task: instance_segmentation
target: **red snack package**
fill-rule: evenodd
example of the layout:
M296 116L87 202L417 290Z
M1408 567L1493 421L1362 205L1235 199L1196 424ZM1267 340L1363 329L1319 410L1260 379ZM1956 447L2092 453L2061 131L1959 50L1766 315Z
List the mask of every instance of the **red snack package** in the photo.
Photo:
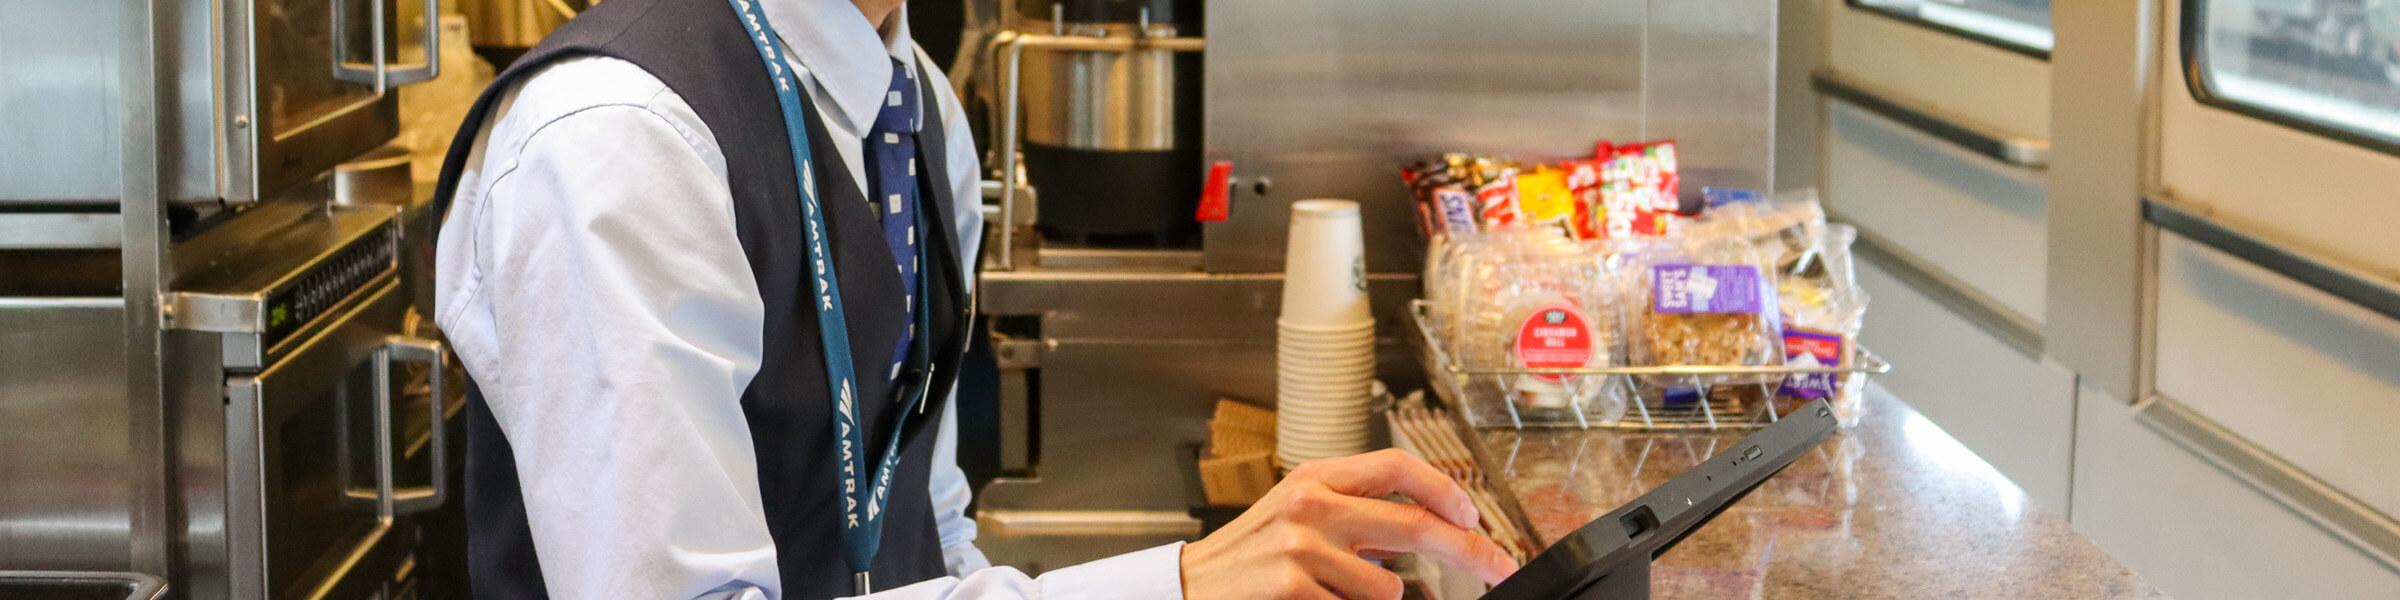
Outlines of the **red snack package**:
M1605 238L1605 210L1603 200L1602 171L1603 159L1577 159L1563 162L1559 167L1566 172L1567 185L1574 200L1574 213L1570 222L1570 233L1577 239L1589 240ZM1602 141L1601 145L1606 146L1608 142Z
M1522 218L1518 206L1515 182L1516 169L1512 167L1502 167L1493 175L1474 188L1482 227L1487 229L1508 227L1520 222Z
M1650 142L1616 146L1602 169L1602 202L1605 208L1604 232L1611 237L1631 235L1658 236L1671 234L1677 227L1679 180L1673 140Z

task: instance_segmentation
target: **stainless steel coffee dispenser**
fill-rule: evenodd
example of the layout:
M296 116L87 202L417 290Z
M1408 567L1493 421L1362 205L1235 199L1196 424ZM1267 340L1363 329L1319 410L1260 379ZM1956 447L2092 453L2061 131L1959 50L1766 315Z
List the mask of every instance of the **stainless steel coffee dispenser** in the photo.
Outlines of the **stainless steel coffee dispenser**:
M1180 19L1173 0L1022 0L1011 9L1013 23L999 45L1003 97L1002 148L1021 148L1025 176L1044 200L1037 228L1044 237L1072 246L1171 248L1195 245L1199 227L1193 216L1200 185L1199 134L1199 70L1197 18ZM1197 16L1196 3L1182 14Z

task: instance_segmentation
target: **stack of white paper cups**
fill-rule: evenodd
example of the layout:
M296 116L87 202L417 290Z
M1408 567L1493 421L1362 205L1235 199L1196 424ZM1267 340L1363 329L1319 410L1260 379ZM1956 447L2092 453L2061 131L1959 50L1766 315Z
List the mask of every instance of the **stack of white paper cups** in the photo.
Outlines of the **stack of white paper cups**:
M1278 339L1278 462L1287 469L1307 460L1351 455L1365 451L1368 443L1367 411L1374 368L1374 323L1369 306L1364 278L1362 233L1357 202L1344 200L1304 200L1293 204Z

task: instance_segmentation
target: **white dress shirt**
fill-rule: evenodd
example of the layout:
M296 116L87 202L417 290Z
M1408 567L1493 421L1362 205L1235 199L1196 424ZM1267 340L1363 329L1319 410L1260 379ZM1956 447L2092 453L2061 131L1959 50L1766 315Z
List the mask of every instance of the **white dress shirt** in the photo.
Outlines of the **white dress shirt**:
M683 98L638 66L607 57L562 59L524 79L495 106L469 156L437 249L437 320L476 379L514 453L530 528L546 586L560 598L780 598L782 588L758 485L751 437L738 402L762 362L763 303L738 240L723 151ZM976 525L964 515L971 490L956 463L956 410L946 410L939 425L929 490L949 576L872 595L877 598L1180 597L1179 545L1169 545L1028 577L1012 568L993 568L973 544ZM895 57L914 69L923 62L899 12L879 32L846 0L763 0L768 21L784 40L831 139L860 141L881 109ZM974 265L982 230L978 165L963 109L948 86L936 86L934 102L945 130L961 265ZM865 189L860 144L835 143L841 162Z

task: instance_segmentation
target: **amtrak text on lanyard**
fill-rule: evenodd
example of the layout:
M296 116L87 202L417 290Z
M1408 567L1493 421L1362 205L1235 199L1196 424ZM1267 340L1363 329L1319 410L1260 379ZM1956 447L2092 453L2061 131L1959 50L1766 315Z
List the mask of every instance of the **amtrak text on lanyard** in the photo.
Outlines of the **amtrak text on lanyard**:
M812 156L806 129L807 116L793 70L786 65L781 42L769 28L755 0L729 0L739 15L773 81L793 159L805 223L803 230L831 397L838 448L844 514L842 536L845 563L851 569L858 594L871 592L867 577L880 542L884 506L900 456L901 433L911 409L904 403L894 419L892 435L874 473L871 491L859 484L860 474L866 470L865 439L854 388L855 376L844 309L839 295L838 277L830 260L824 220L812 175ZM910 404L921 405L930 385L930 350L921 347L913 353L928 380L909 387ZM919 324L928 325L925 317L918 317Z

